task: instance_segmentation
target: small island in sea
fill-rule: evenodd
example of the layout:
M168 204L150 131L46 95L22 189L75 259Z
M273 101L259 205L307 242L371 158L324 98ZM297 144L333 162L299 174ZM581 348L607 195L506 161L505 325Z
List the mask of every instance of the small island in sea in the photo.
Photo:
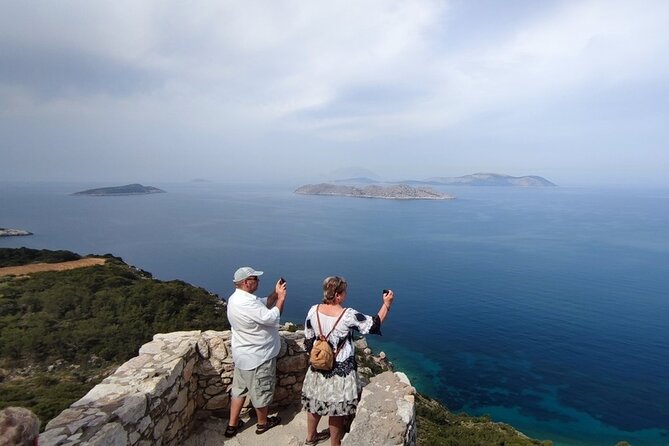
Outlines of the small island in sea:
M455 199L455 197L447 194L442 193L426 187L420 187L418 188L403 184L387 186L371 185L362 187L322 183L313 185L304 185L295 190L296 194L315 195L342 196L362 198L373 198L407 200L446 200Z
M0 229L0 237L17 236L25 236L34 235L31 232L19 229L1 228Z
M489 173L477 173L458 177L434 177L419 181L412 181L411 184L429 184L433 185L464 186L500 186L523 187L557 187L555 184L540 176L533 175L517 177L503 174Z
M105 196L134 195L140 195L161 193L165 193L165 191L152 186L144 186L140 184L129 184L129 185L91 189L86 190L74 193L73 195Z

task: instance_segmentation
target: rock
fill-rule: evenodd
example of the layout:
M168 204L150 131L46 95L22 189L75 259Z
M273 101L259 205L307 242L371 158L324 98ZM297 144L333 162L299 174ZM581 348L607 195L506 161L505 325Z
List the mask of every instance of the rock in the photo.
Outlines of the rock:
M104 426L93 436L89 442L90 446L126 446L128 443L128 436L120 423L109 423Z
M225 408L227 408L229 404L229 397L227 394L223 394L214 397L209 400L205 405L205 409L210 410L215 410Z
M286 356L282 358L277 361L277 370L283 373L296 372L301 372L305 371L308 365L308 358L306 354L301 354L293 356Z
M118 416L120 420L127 424L137 424L145 415L147 407L147 400L145 395L141 394L134 395L131 395L124 400L123 404L120 408L113 412L114 415Z

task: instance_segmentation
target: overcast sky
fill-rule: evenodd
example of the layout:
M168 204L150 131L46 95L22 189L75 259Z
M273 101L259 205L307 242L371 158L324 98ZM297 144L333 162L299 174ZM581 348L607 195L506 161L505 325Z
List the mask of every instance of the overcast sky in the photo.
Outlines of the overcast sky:
M620 0L537 1L533 0L482 0L222 1L64 0L60 1L0 0L0 180L56 180L153 183L201 178L216 181L309 181L328 177L333 171L365 168L388 180L489 172L543 176L561 185L669 184L669 1Z

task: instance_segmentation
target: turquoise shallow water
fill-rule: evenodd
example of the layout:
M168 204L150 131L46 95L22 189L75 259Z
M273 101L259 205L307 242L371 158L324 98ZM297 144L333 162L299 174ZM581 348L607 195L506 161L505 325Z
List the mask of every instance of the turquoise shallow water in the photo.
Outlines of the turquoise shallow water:
M382 337L369 340L373 346L387 352L419 389L445 402L451 409L491 415L497 420L509 422L532 437L553 439L556 445L612 445L623 439L634 445L669 445L668 299L669 267L669 191L637 190L449 188L459 199L445 202L372 200L294 195L290 186L257 187L214 184L152 184L167 190L167 194L130 197L76 197L68 194L102 184L32 184L0 183L0 226L27 229L36 234L28 238L0 238L0 247L28 246L91 253L113 253L163 279L182 279L226 296L232 291L231 274L240 265L249 264L266 271L259 291L268 293L272 280L284 275L290 284L285 317L301 323L307 308L319 299L321 281L326 275L341 274L350 281L348 304L371 314L379 308L381 288L394 288L397 298Z

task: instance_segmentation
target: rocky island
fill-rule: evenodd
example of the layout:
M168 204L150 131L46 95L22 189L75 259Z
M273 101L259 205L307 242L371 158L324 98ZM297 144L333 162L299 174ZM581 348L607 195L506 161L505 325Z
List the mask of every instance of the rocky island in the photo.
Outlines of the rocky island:
M131 184L123 186L107 187L86 190L74 193L73 195L105 196L134 195L140 195L160 193L165 193L165 191L152 186L144 186L140 184Z
M26 236L33 235L31 232L23 230L17 229L4 228L0 228L0 237L17 236Z
M421 187L417 188L404 184L388 186L371 185L362 187L322 183L313 185L304 185L295 190L296 194L315 195L344 196L362 198L373 198L407 200L446 200L455 199L455 197L447 194L442 193L426 187Z
M542 177L533 175L529 176L514 177L509 175L492 173L477 173L458 177L435 177L420 181L414 183L421 184L446 185L481 186L504 186L527 187L554 187L557 185Z

